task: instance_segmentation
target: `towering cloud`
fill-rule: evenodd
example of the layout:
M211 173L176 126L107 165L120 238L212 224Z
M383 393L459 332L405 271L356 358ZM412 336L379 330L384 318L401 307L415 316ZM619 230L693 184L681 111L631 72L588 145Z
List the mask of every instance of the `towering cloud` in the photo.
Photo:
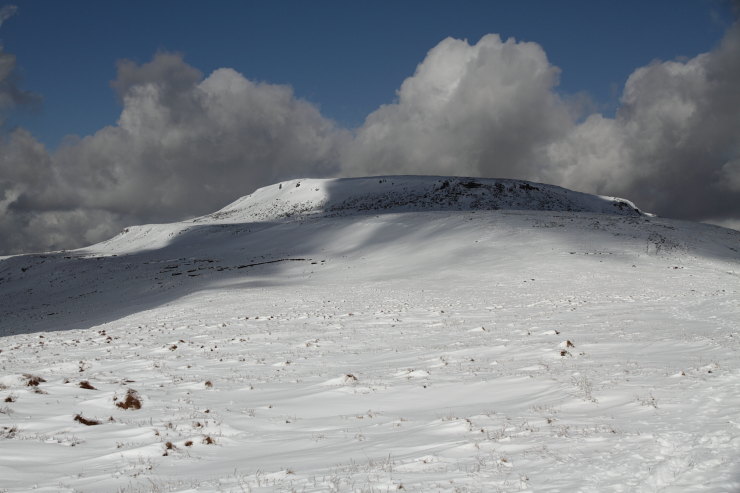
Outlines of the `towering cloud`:
M413 75L404 82L398 92L398 102L380 108L368 117L345 157L345 162L351 172L359 174L404 172L430 174L459 174L484 176L544 178L545 146L564 137L572 119L567 107L553 90L558 81L559 70L550 64L542 48L534 43L517 43L513 38L504 42L496 35L488 35L472 46L463 41L448 38L432 49Z

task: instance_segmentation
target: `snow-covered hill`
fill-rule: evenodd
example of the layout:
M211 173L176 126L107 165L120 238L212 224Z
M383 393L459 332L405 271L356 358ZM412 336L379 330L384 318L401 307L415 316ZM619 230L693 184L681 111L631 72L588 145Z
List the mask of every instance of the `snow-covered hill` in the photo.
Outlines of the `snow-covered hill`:
M364 211L372 212L383 211L401 212L435 210L544 210L636 215L641 214L631 202L618 198L597 196L576 192L555 186L516 180L448 177L406 176L377 177L318 180L295 180L259 189L254 194L241 198L223 209L200 220L215 219L237 221L273 220L298 215L322 214L327 215L354 214Z
M107 251L126 252L149 248L157 248L167 244L172 236L181 234L195 226L294 221L320 217L332 217L348 215L432 211L490 210L514 210L582 212L635 216L644 215L630 201L618 198L598 196L576 192L555 186L516 180L450 177L407 176L376 177L335 179L298 179L262 188L214 213L189 221L167 225L147 225L128 228L119 236L106 243Z
M211 215L172 224L131 227L115 238L82 250L10 257L0 261L0 491L389 491L736 491L740 486L740 420L740 233L716 227L652 217L625 200L586 195L551 186L517 181L443 177L377 177L339 180L296 180L263 188Z

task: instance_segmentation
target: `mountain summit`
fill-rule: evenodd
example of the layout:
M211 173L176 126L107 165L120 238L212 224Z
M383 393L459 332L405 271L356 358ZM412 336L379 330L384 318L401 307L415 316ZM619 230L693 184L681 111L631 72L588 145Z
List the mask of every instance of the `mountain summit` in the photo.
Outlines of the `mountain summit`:
M164 246L174 236L196 228L248 224L301 221L321 218L360 215L441 211L508 211L592 213L632 217L651 216L642 212L631 202L625 199L580 193L556 186L517 180L459 177L410 176L381 176L377 177L326 179L296 179L260 188L251 194L238 199L220 210L194 219L168 224L133 226L125 229L121 235L100 244L109 252L116 250L120 253Z
M297 179L258 189L252 194L239 199L217 212L201 219L244 221L269 220L296 216L329 215L344 215L366 212L402 212L436 210L516 210L584 212L624 215L643 215L632 202L624 199L592 195L573 191L556 186L517 180L456 177L410 176L382 176L376 177L334 179Z

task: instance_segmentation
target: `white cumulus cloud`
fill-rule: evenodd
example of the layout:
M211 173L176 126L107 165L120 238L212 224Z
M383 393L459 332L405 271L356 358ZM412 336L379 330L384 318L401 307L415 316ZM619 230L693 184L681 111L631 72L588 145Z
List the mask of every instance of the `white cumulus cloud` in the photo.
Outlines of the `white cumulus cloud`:
M558 81L559 70L550 64L542 48L534 43L521 43L511 39L503 42L498 35L488 35L472 46L465 41L448 38L432 49L411 77L404 81L398 92L398 102L383 106L367 117L344 157L346 172L357 174L391 173L456 174L507 177L542 176L544 146L562 137L571 119L567 106L553 90Z

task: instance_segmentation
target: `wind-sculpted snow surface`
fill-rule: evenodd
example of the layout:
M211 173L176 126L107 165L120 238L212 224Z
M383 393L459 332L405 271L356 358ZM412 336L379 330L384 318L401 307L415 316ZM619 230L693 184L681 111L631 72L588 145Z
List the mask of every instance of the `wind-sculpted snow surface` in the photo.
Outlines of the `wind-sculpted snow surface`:
M215 491L594 491L740 491L740 421L740 232L648 216L626 201L584 195L549 186L516 181L455 178L388 177L345 180L297 180L264 188L212 215L173 224L135 227L107 242L82 250L10 257L0 261L0 491L98 492Z

